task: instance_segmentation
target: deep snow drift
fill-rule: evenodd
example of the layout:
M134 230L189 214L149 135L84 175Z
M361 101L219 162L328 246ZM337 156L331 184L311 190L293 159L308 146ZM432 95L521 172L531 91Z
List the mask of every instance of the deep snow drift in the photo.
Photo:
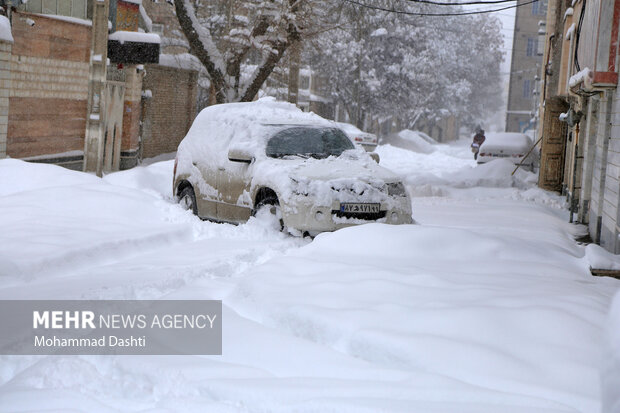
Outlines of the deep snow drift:
M612 316L608 315L613 295L620 287L618 280L591 277L590 265L619 265L618 259L594 246L583 247L573 240L584 228L568 224L562 198L536 188L534 174L521 171L510 177L514 165L499 160L476 168L467 144L439 145L428 155L389 146L377 147L382 164L401 176L411 192L413 215L419 225L392 226L372 224L319 235L314 241L283 236L258 218L238 227L200 221L170 201L172 160L109 175L103 179L46 165L35 165L13 160L0 160L0 242L0 298L106 299L223 299L224 307L223 356L84 356L30 357L0 356L0 411L19 412L415 412L600 412L603 399L618 412L620 370L618 298Z

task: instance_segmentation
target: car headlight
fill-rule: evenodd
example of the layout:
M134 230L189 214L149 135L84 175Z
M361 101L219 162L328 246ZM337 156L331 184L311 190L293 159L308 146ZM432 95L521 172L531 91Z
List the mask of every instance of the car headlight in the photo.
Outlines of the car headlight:
M389 183L385 186L387 186L387 191L389 196L399 196L403 197L407 195L406 192L405 188L402 182L396 182L392 183Z

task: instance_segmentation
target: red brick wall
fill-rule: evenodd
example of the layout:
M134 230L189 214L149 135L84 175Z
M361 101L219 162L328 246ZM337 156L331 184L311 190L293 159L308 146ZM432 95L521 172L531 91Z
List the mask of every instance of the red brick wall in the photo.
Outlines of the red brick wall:
M146 75L143 80L143 90L150 90L152 94L151 98L147 100L145 106L143 134L143 159L165 153L176 151L178 145L187 132L196 114L197 84L197 72L188 70L156 65L146 65Z
M7 137L7 154L12 157L20 158L38 155L59 153L75 150L83 150L86 119L88 84L88 65L90 53L91 26L78 24L21 12L14 12L12 22L12 31L14 39L11 67L11 87L9 97L9 115ZM27 19L33 20L35 25L29 25Z

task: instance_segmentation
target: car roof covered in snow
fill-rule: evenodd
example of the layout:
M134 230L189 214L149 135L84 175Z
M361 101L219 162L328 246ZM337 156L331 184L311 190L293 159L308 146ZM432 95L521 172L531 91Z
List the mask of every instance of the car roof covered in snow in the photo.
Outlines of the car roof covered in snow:
M264 155L264 147L268 138L273 134L274 128L296 126L319 126L334 127L333 123L311 112L304 112L291 103L277 101L271 97L266 97L253 102L219 104L207 107L198 114L186 136L179 145L178 158L180 164L192 160L184 159L189 153L192 157L217 165L227 159L225 155L231 146L239 147L252 153L256 156Z
M485 135L486 139L482 145L480 150L492 151L497 150L510 151L514 150L519 151L528 150L531 145L531 140L529 136L523 133L503 132L493 132Z

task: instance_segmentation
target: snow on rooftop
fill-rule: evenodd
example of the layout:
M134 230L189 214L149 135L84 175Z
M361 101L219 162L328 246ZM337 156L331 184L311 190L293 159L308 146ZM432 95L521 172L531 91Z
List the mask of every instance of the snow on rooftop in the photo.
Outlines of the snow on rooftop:
M92 20L78 18L76 17L59 15L51 14L44 14L32 13L35 15L43 17L50 19L72 23L87 26L92 26ZM111 22L107 25L111 28Z
M160 54L159 59L159 65L176 68L200 71L203 67L198 58L193 55L189 53L183 53L179 54Z
M154 33L143 33L131 31L116 31L108 36L109 40L113 40L118 41L121 43L127 42L148 43L153 43L160 44L161 40L159 35Z
M4 16L0 15L0 40L13 43L14 40L12 35L10 22L6 16Z

